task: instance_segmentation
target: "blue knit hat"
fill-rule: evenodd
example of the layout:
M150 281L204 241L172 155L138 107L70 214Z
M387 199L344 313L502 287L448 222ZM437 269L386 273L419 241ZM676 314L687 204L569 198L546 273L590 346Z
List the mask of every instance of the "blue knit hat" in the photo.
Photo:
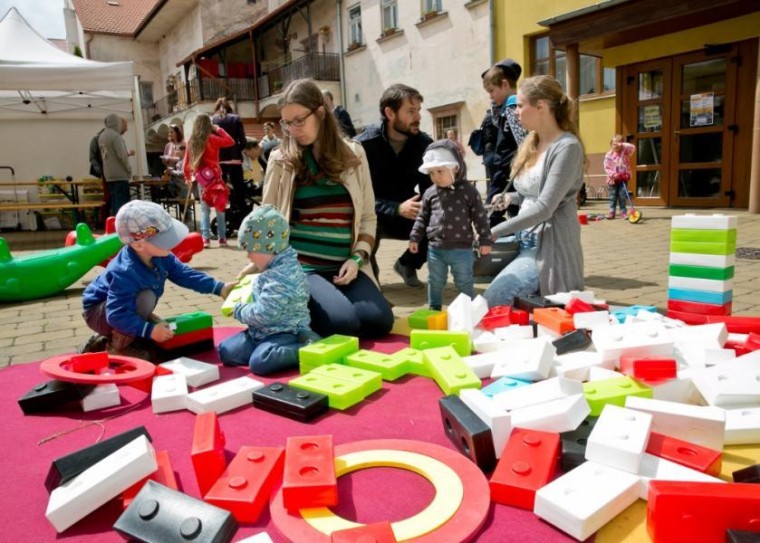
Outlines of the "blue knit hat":
M238 230L238 243L240 247L248 252L279 254L289 247L289 226L286 220L275 207L267 204L256 208L244 218Z

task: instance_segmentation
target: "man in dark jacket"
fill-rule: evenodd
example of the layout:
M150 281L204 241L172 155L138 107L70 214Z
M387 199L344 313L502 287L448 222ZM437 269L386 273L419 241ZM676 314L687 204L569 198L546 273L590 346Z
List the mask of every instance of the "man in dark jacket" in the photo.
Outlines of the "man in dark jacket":
M420 131L421 107L423 98L417 90L402 84L395 84L385 90L380 100L381 123L370 127L356 138L363 146L367 155L375 197L378 226L375 246L371 260L376 276L378 270L375 256L382 238L408 240L419 209L421 196L431 184L429 177L418 171L425 150L432 140L428 135ZM394 271L400 275L408 287L423 287L416 273L427 260L427 239L419 244L418 252L413 254L406 250L395 263Z
M90 167L89 171L90 175L101 180L103 195L103 200L106 204L100 210L98 218L97 225L100 228L104 227L107 218L110 212L110 192L107 184L104 178L103 169L103 161L98 141L101 134L106 128L102 128L91 140L89 146L89 159Z
M239 115L235 114L233 107L226 98L222 97L216 100L214 114L212 118L213 124L221 127L234 139L235 145L228 147L221 148L219 152L219 159L223 174L232 183L232 193L229 200L231 205L238 205L244 201L245 190L242 160L242 154L246 144L246 137L243 123Z
M338 123L346 136L353 139L357 134L350 115L346 109L339 105L335 107L332 93L328 90L322 90L326 108L327 110L332 112Z

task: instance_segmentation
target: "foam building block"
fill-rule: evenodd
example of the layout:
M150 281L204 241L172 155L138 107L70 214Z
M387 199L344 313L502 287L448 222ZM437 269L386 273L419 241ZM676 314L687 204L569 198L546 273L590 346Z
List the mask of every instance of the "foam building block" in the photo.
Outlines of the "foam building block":
M581 382L558 377L554 377L525 386L514 388L494 395L493 399L495 404L502 409L507 411L538 404L575 395L583 394L583 386Z
M592 415L596 416L600 415L605 405L610 404L621 406L625 406L626 399L631 396L640 396L646 398L651 398L652 392L650 388L633 380L628 377L616 377L618 378L608 379L597 381L592 381L583 384L584 393L590 407Z
M201 495L205 494L222 474L226 468L225 449L225 437L219 424L218 418L215 412L207 412L197 416L195 420L191 452L191 458L196 478Z
M653 543L661 543L677 541L698 541L702 543L723 543L726 529L756 530L760 514L760 493L755 484L661 481L650 481L647 508L647 528Z
M252 302L253 298L253 286L259 274L249 274L240 279L237 285L231 290L221 307L221 312L223 316L229 317L233 315L236 304L241 303L243 304Z
M704 315L731 315L732 311L732 303L717 305L675 300L668 300L667 305L668 310ZM676 267L681 268L688 268L708 270L733 270L733 267L727 268L714 268L698 266L689 266L675 265L671 264L671 270Z
M532 314L535 308L549 308L553 307L560 308L564 308L566 301L558 302L552 301L546 297L542 297L537 295L531 295L529 296L519 296L514 298L512 305L515 309L527 311L528 313Z
M709 366L721 365L736 358L736 350L729 348L719 348L703 344L685 344L681 343L675 345L675 356L681 365L696 368L703 368Z
M415 349L424 350L433 348L450 346L453 347L460 356L469 356L472 352L472 342L469 333L464 331L449 331L427 330L412 330L410 336L410 347Z
M449 395L438 400L445 434L458 450L473 461L483 472L490 472L496 463L496 459L492 433L487 424L482 420L466 405L462 399L455 395Z
M755 444L760 443L760 408L756 407L754 408L734 409L725 411L725 422L724 445Z
M746 365L734 363L730 365L723 365L692 372L692 382L706 402L710 405L730 409L745 407L760 407L760 365Z
M703 290L713 292L727 292L733 290L733 279L723 280L719 280L688 277L680 277L670 276L668 280L668 287L680 289Z
M360 350L355 353L346 356L344 360L346 366L368 370L379 373L384 381L394 381L408 372L408 366L406 362L394 356L368 350Z
M493 381L489 384L481 389L481 392L487 396L492 397L502 392L510 390L518 387L531 385L530 381L519 380L508 377L502 377Z
M257 534L248 538L243 539L238 541L237 543L273 543L271 537L265 532L261 532Z
M23 396L19 398L18 403L24 414L40 413L54 411L70 402L81 401L86 395L90 393L93 387L57 380L52 380L37 384Z
M55 487L67 482L140 436L145 436L150 441L150 435L144 426L137 427L56 459L52 462L45 481L45 486L48 491L52 491Z
M576 429L580 424L591 412L587 400L583 394L579 394L511 411L511 421L513 427L517 427L558 433L570 431Z
M390 522L378 522L357 527L334 531L331 535L330 543L396 543L397 541Z
M284 383L274 382L253 392L253 403L254 407L295 420L302 422L308 422L328 411L329 407L329 401L326 395L291 387Z
M121 496L123 508L126 509L134 500L136 496L148 480L151 480L173 489L178 490L178 485L177 480L171 464L170 456L168 451L165 450L161 451L156 451L155 455L157 466L156 471L144 479L133 485L124 491Z
M708 324L687 326L669 329L671 337L675 343L715 343L719 348L723 346L728 336L728 332L725 323L710 323Z
M239 407L252 404L252 392L263 387L264 383L246 376L244 376L193 392L186 396L186 405L189 410L197 414L213 411L221 414Z
M133 502L122 514L114 525L114 529L128 539L149 542L191 541L195 543L230 543L239 526L231 513L183 493L149 480L138 494Z
M547 300L564 305L566 305L573 299L577 299L590 304L595 304L600 303L595 297L594 291L581 291L574 290L567 292L562 292L545 296Z
M288 510L293 511L304 508L321 507L330 507L338 504L337 478L335 469L333 440L331 434L321 436L308 436L288 437L286 444L282 490L283 504Z
M325 364L317 367L309 373L310 376L319 375L351 383L360 387L362 394L366 397L376 392L382 388L382 378L381 374L377 372L359 368L346 366L341 364Z
M588 383L602 381L617 379L621 378L621 373L607 367L610 362L606 362L601 366L593 366L588 368Z
M760 532L747 531L741 530L732 530L730 529L726 531L726 536L725 543L760 543Z
M185 375L179 374L172 374L159 376L154 378L151 393L152 410L156 414L185 409L188 392L187 383Z
M652 419L651 415L609 404L604 407L589 437L586 448L586 459L634 474L638 473L649 436Z
M580 541L585 540L637 500L640 481L637 475L592 462L586 462L536 491L534 514Z
M698 405L704 401L694 385L691 377L691 373L685 370L678 371L678 377L664 381L646 383L651 389L653 399Z
M724 445L725 411L719 408L704 406L696 406L639 397L629 396L626 400L625 407L653 415L652 430L712 449L722 450Z
M95 464L70 481L53 490L50 496L45 515L59 534L137 482L154 472L157 467L153 447L145 436L140 436Z
M738 223L738 218L734 215L717 214L705 215L688 213L686 214L673 216L671 220L671 229L686 229L709 230L736 230Z
M760 464L756 464L739 470L732 472L732 477L734 482L751 483L760 483Z
M429 322L429 317L434 317L441 314L441 311L421 308L414 311L407 319L410 329L430 329Z
M619 366L622 373L636 379L649 382L654 381L659 381L676 378L678 365L675 358L659 358L643 357L621 356Z
M471 369L474 374L480 379L485 379L490 377L496 361L505 357L506 353L495 351L497 352L489 352L467 356L461 359L467 367Z
M577 329L591 329L599 325L605 325L610 324L610 313L606 310L598 311L583 313L577 313L573 314L573 326Z
M475 299L471 299L467 294L460 293L447 308L447 329L450 331L462 331L471 333L475 327L485 316L488 312L488 305L484 298L478 295Z
M504 342L492 332L476 329L472 335L472 342L474 351L481 354L497 352L505 348Z
M735 265L735 254L729 254L726 255L720 254L682 253L671 250L669 262L672 264L699 266L704 266L716 268L723 268L730 267Z
M535 308L532 314L532 318L534 322L548 329L554 333L561 336L574 330L573 323L573 316L561 308Z
M471 411L477 415L491 430L494 447L495 458L499 458L510 434L511 428L510 415L496 405L490 397L483 394L481 390L468 388L460 390L459 397Z
M716 477L720 475L722 466L722 451L707 448L670 436L653 431L651 431L647 445L646 453L665 459L691 469Z
M461 390L467 388L480 388L482 385L480 378L464 363L459 355L453 347L441 347L429 349L423 351L426 363L428 367L430 374L444 393L445 394L456 394Z
M674 342L668 330L658 323L633 323L624 325L602 325L592 328L592 341L596 350L604 360L617 362L622 355L632 356L651 357L668 356L672 355Z
M262 447L242 446L220 477L204 495L204 501L231 512L237 521L243 523L252 523L257 521L261 512L268 503L270 495L282 476L284 457L284 449L280 447Z
M511 434L489 483L492 502L533 510L536 492L550 481L556 468L560 444L559 434L515 428Z
M643 500L647 499L650 482L656 480L695 482L724 483L722 480L659 457L645 453L642 456L641 463L638 472L640 478L639 493L638 497Z
M86 395L80 400L80 404L84 412L88 412L120 405L121 399L117 385L113 383L96 386Z
M586 461L585 454L588 439L599 417L586 417L575 430L560 433L561 447L561 453L560 466L563 472L570 471Z
M328 404L330 408L341 410L347 409L363 401L366 397L366 387L363 383L348 381L334 377L330 375L318 374L313 371L289 381L289 386L296 388L328 396Z
M585 330L575 330L566 333L552 342L556 350L556 355L560 355L576 351L580 351L586 349L591 343L589 332Z
M552 344L542 339L537 338L532 340L528 340L512 346L504 359L495 363L491 377L497 378L506 376L517 379L536 381L547 378L554 364L554 357L557 351Z
M591 351L580 351L554 356L555 365L554 370L558 377L580 381L588 381L590 368L595 366L602 367L612 370L614 367L614 362L605 362L598 353Z
M524 325L515 324L507 326L493 329L493 334L499 339L503 341L518 339L533 339L535 336L533 326L529 325Z
M160 363L159 367L169 370L173 373L184 375L186 379L187 386L194 388L200 387L220 379L219 368L217 365L204 362L185 357L181 357L161 364Z
M393 359L400 364L404 364L408 373L424 377L430 377L429 371L425 362L423 353L421 350L410 348L404 348L392 354Z
M308 373L312 369L320 365L335 363L342 363L344 358L348 355L359 351L359 341L357 337L340 335L336 334L322 339L305 346L299 349L299 364L301 368L301 373Z

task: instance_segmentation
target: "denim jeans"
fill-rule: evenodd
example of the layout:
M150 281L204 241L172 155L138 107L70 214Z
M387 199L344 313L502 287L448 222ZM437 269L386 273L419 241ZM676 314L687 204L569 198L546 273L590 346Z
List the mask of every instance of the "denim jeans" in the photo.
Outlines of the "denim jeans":
M273 334L262 340L255 341L247 329L223 340L219 346L219 355L223 364L227 366L248 366L253 374L264 376L281 371L299 368L298 350L309 342L319 339L315 334L307 333L298 334L284 333Z
M115 217L121 207L130 201L130 196L129 181L124 180L122 181L113 181L109 182L109 189L111 204L111 214Z
M337 334L367 338L374 338L386 336L393 326L394 318L391 306L381 293L377 285L365 274L360 272L355 280L344 286L337 286L332 281L335 272L307 273L311 296L309 302L312 329L322 337Z
M505 305L512 305L514 297L536 294L539 290L539 281L536 260L537 248L521 248L518 256L507 265L493 280L483 295L487 301L489 307Z
M616 205L619 205L621 213L626 213L626 199L625 192L627 189L626 183L622 182L608 187L609 193L609 210L611 213L615 213Z
M200 224L202 238L206 240L210 239L210 213L211 209L209 205L202 200L201 201L201 226ZM225 213L216 210L218 240L226 240L226 222Z
M440 249L428 247L428 268L429 272L428 287L428 302L431 309L442 309L442 293L447 281L448 271L450 267L453 276L455 285L459 292L466 294L472 298L474 294L473 269L474 256L472 249Z

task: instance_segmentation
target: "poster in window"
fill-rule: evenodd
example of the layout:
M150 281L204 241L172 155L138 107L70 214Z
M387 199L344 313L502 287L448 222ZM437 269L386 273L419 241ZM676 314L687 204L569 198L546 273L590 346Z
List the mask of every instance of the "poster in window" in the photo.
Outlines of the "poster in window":
M690 127L706 126L710 126L714 124L714 93L701 93L699 94L694 94L690 96Z
M649 105L644 107L644 126L647 131L658 131L662 129L662 121L660 107L659 105Z

